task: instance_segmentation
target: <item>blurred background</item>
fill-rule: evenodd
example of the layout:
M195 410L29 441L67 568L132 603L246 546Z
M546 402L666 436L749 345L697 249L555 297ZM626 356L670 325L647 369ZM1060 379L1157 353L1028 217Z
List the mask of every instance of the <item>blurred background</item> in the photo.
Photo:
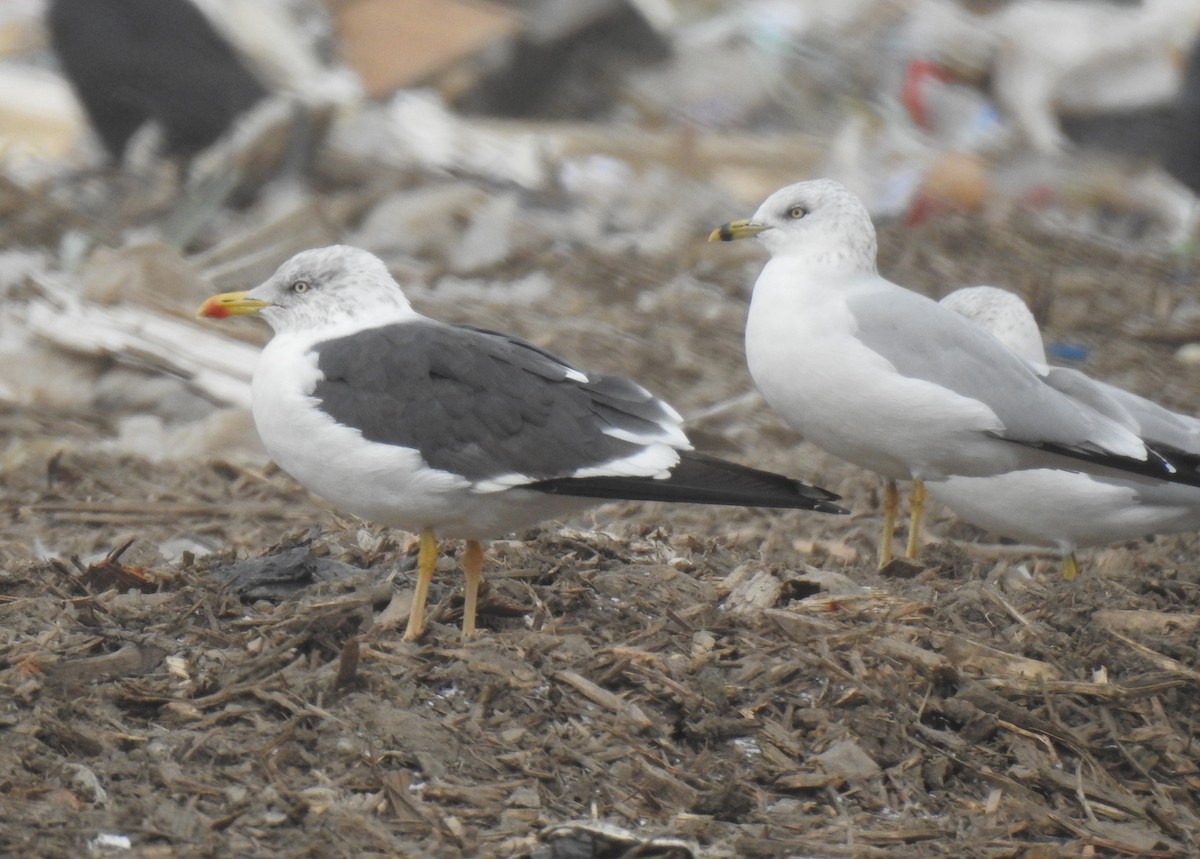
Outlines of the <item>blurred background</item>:
M607 369L637 373L694 412L751 421L756 403L736 400L742 384L739 313L761 256L755 248L708 248L704 238L714 224L749 213L776 187L805 178L832 175L863 196L880 227L885 273L934 295L977 280L997 281L1030 299L1045 325L1111 327L1170 348L1185 367L1198 326L1190 278L1196 189L1200 184L1200 0L758 0L530 0L5 0L0 14L0 401L12 409L52 409L104 418L90 445L166 461L213 454L262 461L245 409L255 350L266 334L256 325L211 326L191 319L196 302L214 290L251 288L297 250L340 241L381 254L426 313L510 329ZM727 314L732 323L699 339L729 347L708 355L683 348L696 333L633 322L682 283L713 299L708 319ZM1062 342L1056 355L1081 361L1092 354L1084 342ZM1113 255L1149 275L1111 278ZM26 433L17 432L9 456L25 462ZM645 347L611 355L614 336Z

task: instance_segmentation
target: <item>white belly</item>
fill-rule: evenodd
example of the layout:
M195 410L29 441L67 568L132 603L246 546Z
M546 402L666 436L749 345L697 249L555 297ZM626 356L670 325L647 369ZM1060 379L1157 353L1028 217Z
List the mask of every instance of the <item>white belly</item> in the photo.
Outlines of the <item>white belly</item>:
M854 338L855 323L840 294L792 287L766 289L761 278L751 305L745 334L748 369L765 398L784 420L808 440L843 459L893 479L936 478L957 473L991 473L1018 465L1020 452L985 435L983 431L1000 425L987 407L926 381L901 376L891 363Z
M1200 489L1148 481L1095 476L1055 469L1028 469L985 478L957 478L927 484L929 494L967 521L1000 535L1057 547L1065 551L1151 535L1200 528Z

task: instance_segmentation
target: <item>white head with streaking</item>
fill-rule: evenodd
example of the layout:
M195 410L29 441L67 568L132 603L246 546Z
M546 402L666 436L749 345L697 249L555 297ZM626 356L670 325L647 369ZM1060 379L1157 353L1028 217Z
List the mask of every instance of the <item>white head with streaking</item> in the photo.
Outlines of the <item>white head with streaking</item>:
M962 315L990 333L1027 361L1043 367L1047 362L1043 340L1036 320L1026 303L1016 294L1004 289L987 285L959 288L943 297L940 302L944 306Z
M767 248L774 260L792 260L815 268L876 273L877 237L869 214L859 198L835 180L820 179L791 185L775 192L766 199L751 218L731 222L718 228L710 238L724 241L755 237Z
M372 321L381 324L416 316L409 301L382 261L367 251L344 245L335 245L300 252L281 265L268 280L250 291L215 296L205 303L201 313L211 318L222 318L232 315L259 315L279 334Z

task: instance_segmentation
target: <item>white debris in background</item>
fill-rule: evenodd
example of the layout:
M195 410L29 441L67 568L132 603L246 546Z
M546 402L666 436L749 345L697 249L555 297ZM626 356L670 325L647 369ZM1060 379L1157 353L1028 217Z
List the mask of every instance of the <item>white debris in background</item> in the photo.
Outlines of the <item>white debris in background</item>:
M489 198L487 191L469 183L456 181L438 181L389 193L371 207L359 226L347 238L347 243L371 248L385 258L400 254L411 256L435 254L457 235L462 223L486 204Z
M118 851L131 850L133 841L127 835L115 833L100 833L88 842L88 848L91 855L100 857L116 855Z
M248 409L236 408L209 412L205 417L186 423L170 425L155 414L141 413L124 415L116 421L116 436L97 442L96 449L117 454L134 452L152 462L179 461L206 461L214 457L231 462L262 465L269 461L260 443Z
M67 408L87 401L99 371L92 360L78 360L62 353L38 337L24 322L28 298L20 293L31 276L45 272L51 264L49 254L32 250L14 249L0 252L0 402L16 405L38 404L60 408Z
M353 73L337 64L321 60L320 42L328 40L331 23L327 6L315 0L193 0L227 39L249 60L260 77L274 88L306 100L351 103L361 98L361 87Z
M516 194L510 192L495 195L472 213L470 220L454 243L454 248L448 256L454 270L459 273L468 273L495 265L510 257L515 223L520 213L520 201Z
M1192 0L1148 0L1132 4L1091 2L1065 3L1058 0L1019 0L987 14L974 14L953 0L924 0L911 15L908 35L915 51L947 64L969 78L990 76L997 101L1038 152L1056 152L1067 143L1055 117L1058 111L1109 111L1164 102L1176 95L1181 82L1178 55L1188 49L1200 31L1200 4Z
M85 122L82 110L71 89L61 77L53 71L11 61L0 61L0 143L5 161L9 164L18 161L58 161L69 158L83 158L79 148L85 129Z
M534 270L523 278L506 282L475 279L465 279L452 276L441 277L433 288L426 287L406 288L406 292L416 300L423 302L436 302L444 306L484 303L501 306L538 307L553 296L554 284L549 275L544 272Z
M311 171L267 172L246 201L204 200L205 184L157 186L159 175L80 177L82 115L31 33L42 3L11 0L0 7L0 219L46 207L49 226L40 232L17 221L0 254L0 400L12 407L74 408L108 416L114 429L106 448L162 459L198 456L263 457L245 411L262 331L252 323L217 326L192 319L195 306L210 292L251 288L297 250L342 240L381 254L420 302L537 307L554 294L553 278L537 268L539 253L566 248L623 259L672 259L685 271L712 224L785 182L822 174L843 180L881 216L909 216L918 204L999 212L1028 204L1044 222L1075 232L1098 228L1096 212L1117 210L1151 222L1147 244L1181 246L1195 231L1194 195L1155 168L1117 170L1082 155L1035 158L1023 138L1058 144L1057 109L1163 98L1162 57L1185 49L1200 27L1198 0L1150 0L1127 6L1016 0L992 15L973 15L948 0L770 0L700 4L639 0L637 5L671 43L674 56L661 64L631 68L605 121L482 119L453 109L453 87L442 82L368 102L321 45L333 37L325 8L314 0L198 0L279 88L319 94L330 103L331 136L312 154ZM210 183L270 161L291 141L287 101L279 101L192 164L192 175ZM1135 72L1136 60L1104 60L1108 36L1052 47L1100 20L1125 20L1127 43L1146 47L1147 73ZM1060 23L1027 38L1019 28L1050 6ZM951 73L909 78L913 58L943 62ZM176 197L179 205L153 217L139 217L139 205L149 211ZM1106 72L1110 83L1088 95L1095 68ZM984 74L1017 83L987 89ZM29 169L24 153L38 153L40 168ZM926 112L919 122L906 98Z
M5 300L33 274L43 271L50 265L51 259L48 251L29 248L7 248L0 251L0 300Z
M67 351L118 358L152 369L186 378L193 387L216 401L244 406L249 406L248 383L258 352L256 348L207 331L199 322L176 320L128 306L104 307L84 301L44 281L42 298L29 301L21 310L27 329Z
M84 113L70 85L45 58L47 38L43 21L47 0L4 0L0 5L0 148L4 173L9 176L40 176L61 170L65 165L94 167L104 162L104 153L88 133Z
M181 562L187 553L199 557L215 551L217 540L209 545L188 537L181 537L161 542L156 548L164 563L171 564L177 564Z
M367 162L377 161L394 168L427 170L432 172L463 173L492 181L533 189L546 188L551 174L548 162L553 161L546 137L531 129L518 132L512 124L492 129L486 122L465 119L454 114L436 93L428 91L400 91L395 94L383 112L365 111L340 124L335 130L331 145L349 157Z
M63 769L67 784L86 801L94 804L103 805L109 801L109 796L92 769L82 764L75 763L65 765Z

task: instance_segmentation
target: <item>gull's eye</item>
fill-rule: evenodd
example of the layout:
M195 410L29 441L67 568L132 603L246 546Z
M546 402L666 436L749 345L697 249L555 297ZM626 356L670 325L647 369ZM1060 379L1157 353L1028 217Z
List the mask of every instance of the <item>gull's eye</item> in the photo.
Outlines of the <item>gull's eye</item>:
M301 295L306 293L312 288L309 282L302 280L297 280L290 285L290 289L294 294Z
M802 206L798 205L794 205L787 210L788 217L798 220L803 218L808 214L808 210Z

